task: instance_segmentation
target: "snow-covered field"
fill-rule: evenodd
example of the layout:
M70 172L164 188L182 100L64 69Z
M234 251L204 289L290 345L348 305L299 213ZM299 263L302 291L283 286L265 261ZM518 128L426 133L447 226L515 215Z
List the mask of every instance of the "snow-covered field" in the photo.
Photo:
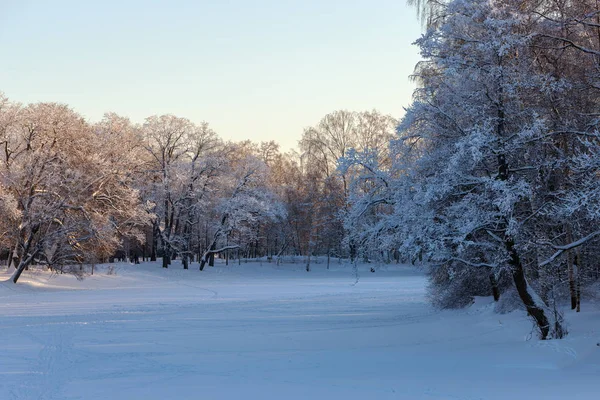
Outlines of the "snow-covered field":
M565 340L542 342L528 337L533 326L522 311L504 315L493 314L489 299L480 299L467 310L438 312L429 306L425 297L425 278L418 270L404 266L383 267L373 274L361 267L358 282L351 266L337 266L328 272L319 264L308 274L300 265L246 264L185 271L176 263L169 271L150 263L136 266L119 264L116 275L107 275L103 269L80 283L72 277L26 271L18 285L0 283L0 399L412 399L600 399L600 306L586 303L581 314L567 312L570 334ZM8 279L8 272L0 271L0 280Z

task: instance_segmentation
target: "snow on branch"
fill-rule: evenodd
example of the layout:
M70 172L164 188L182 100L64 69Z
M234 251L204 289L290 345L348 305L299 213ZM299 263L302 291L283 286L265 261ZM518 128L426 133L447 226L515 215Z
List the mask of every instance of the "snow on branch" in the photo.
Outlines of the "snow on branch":
M504 243L504 240L497 235L493 233L493 232L488 229L486 229L486 232L494 239L498 242L500 243Z
M205 254L208 255L212 254L216 254L229 250L237 249L241 246L237 245L230 245L217 249L211 250L207 250Z
M368 202L361 211L358 215L358 217L362 217L368 210L380 204L390 204L389 200L388 200L384 198L379 198L381 199L376 199Z
M482 263L473 263L463 259L459 258L451 258L450 261L455 261L460 262L468 266L469 266L477 268L484 267L491 268L495 268L498 266L494 264Z
M555 245L548 243L543 243L550 246L557 251L550 257L546 260L539 264L539 267L543 267L551 263L565 252L571 250L580 246L600 235L600 229L576 241L566 245L560 246Z
M559 37L547 34L539 34L539 36L564 42L566 47L573 47L585 53L595 55L600 55L600 52L596 50L580 45L576 43L572 40L563 37Z

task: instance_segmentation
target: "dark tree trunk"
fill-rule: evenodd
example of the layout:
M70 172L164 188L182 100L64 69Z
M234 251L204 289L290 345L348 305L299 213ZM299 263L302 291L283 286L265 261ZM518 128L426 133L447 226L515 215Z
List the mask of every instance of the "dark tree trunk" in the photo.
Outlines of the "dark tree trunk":
M22 273L29 265L32 261L37 251L36 251L29 255L34 238L36 234L39 229L39 225L35 225L31 227L31 231L27 240L22 248L23 248L22 255L20 259L19 264L15 264L16 270L12 277L12 281L16 284Z
M529 285L526 278L522 262L515 247L515 244L512 238L508 236L504 238L504 244L509 256L509 263L512 268L512 275L518 293L527 310L528 314L534 319L540 332L541 340L547 339L550 331L550 325L547 317L544 311L544 304L539 304L542 300ZM509 167L505 155L499 153L498 158L498 179L505 181L508 179ZM503 137L504 125L504 114L501 106L498 112L499 119L498 130L499 137ZM562 327L557 319L555 322L555 329L562 332Z
M21 263L18 267L17 265L17 269L14 274L12 278L13 283L15 283L16 284L22 273L25 269L28 266L24 263Z
M355 258L356 258L357 252L356 244L352 242L349 245L350 257L351 262L354 262Z
M7 268L9 269L11 266L13 255L13 249L11 246L11 250L10 248L7 261Z
M19 244L17 243L15 246L15 247L12 254L12 262L15 268L19 268L18 267L22 258L22 251L20 248Z
M567 259L567 270L568 274L569 286L571 305L571 309L575 310L577 306L577 301L576 286L574 274L574 259L573 261L574 256L572 251L568 251L566 259ZM573 241L570 227L567 223L566 229L567 238L566 236L567 243L571 243ZM575 259L575 265L577 262Z
M499 301L500 297L500 292L498 286L497 280L495 276L494 272L490 272L489 278L491 286L493 297L495 302Z
M568 270L569 288L570 294L571 310L575 310L577 306L577 295L576 284L574 276L574 266L569 253L567 256Z
M202 272L206 264L209 260L211 255L215 256L213 255L215 254L211 253L212 251L216 250L216 240L215 240L202 258L200 262L200 266L199 270Z
M150 261L156 261L157 259L157 255L158 237L159 233L158 228L156 222L153 224L152 239L152 244L150 257Z
M548 338L550 326L542 305L536 303L534 298L535 294L526 279L522 263L514 247L514 242L510 239L505 239L505 245L510 257L509 262L512 268L512 273L517 291L527 310L528 314L533 317L540 332L542 341Z
M579 249L576 249L575 253L574 262L574 266L576 269L576 299L575 306L576 312L580 312L581 308L581 301L580 303L581 297L581 259Z

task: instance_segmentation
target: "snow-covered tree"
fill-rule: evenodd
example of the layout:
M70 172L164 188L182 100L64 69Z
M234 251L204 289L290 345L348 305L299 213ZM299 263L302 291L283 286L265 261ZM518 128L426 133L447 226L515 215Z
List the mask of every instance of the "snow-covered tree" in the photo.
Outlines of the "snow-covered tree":
M454 0L445 5L442 19L418 40L424 60L416 69L416 78L421 85L399 128L400 139L392 144L392 168L382 168L368 152L349 154L345 166L358 166L362 171L353 182L353 205L347 223L366 246L397 246L411 259L421 258L434 264L433 283L436 296L491 293L497 297L502 288L497 283L509 275L524 305L537 324L542 338L565 334L559 315L550 310L544 280L539 277L559 255L594 239L595 231L557 243L552 234L561 236L565 213L573 208L565 199L581 197L582 185L575 183L565 171L582 171L579 179L597 181L592 168L576 168L575 158L588 167L583 157L589 157L590 144L569 145L569 154L565 153L561 134L575 132L574 118L564 117L560 112L582 106L592 113L594 108L590 102L575 101L567 107L557 99L568 98L578 75L553 71L540 63L540 33L549 25L538 20L534 7L518 1ZM596 140L597 133L593 124L577 130Z
M340 243L343 238L342 220L349 193L349 182L353 173L352 169L339 169L340 161L352 150L368 151L377 155L381 162L389 162L388 144L393 136L397 121L390 116L384 115L375 110L363 112L353 112L342 110L330 113L323 117L317 125L306 129L299 144L302 152L302 164L307 178L312 177L307 188L311 193L310 198L324 201L310 205L311 210L309 214L312 218L305 220L316 222L307 229L313 234L308 234L311 252L317 244L315 233L320 231L327 240L324 244L328 254L333 245L330 239L338 235ZM351 259L355 258L356 246L352 239L347 243ZM321 214L314 213L319 209Z
M172 257L178 253L182 256L184 268L188 267L189 259L192 253L191 248L192 232L200 217L199 212L205 200L205 192L211 189L212 182L222 164L213 154L220 142L214 131L205 123L197 125L186 119L168 115L148 117L142 128L145 144L145 148L149 155L146 171L147 183L145 191L148 200L153 206L151 211L157 216L153 220L153 233L161 240L163 255L163 267L167 268Z
M207 262L212 265L215 255L230 249L239 248L242 240L249 242L257 240L256 233L260 224L269 222L284 216L283 208L273 192L268 186L268 166L254 155L244 155L236 145L230 145L228 152L227 169L229 173L221 176L219 198L215 201L217 218L214 222L214 233L200 261L200 270L203 270ZM231 235L234 229L237 233L238 241Z
M138 235L142 222L138 192L132 188L129 173L130 165L119 164L125 147L119 141L107 142L108 137L96 133L84 119L64 105L52 103L41 103L22 107L15 104L8 109L10 123L5 125L2 130L4 150L0 170L3 207L7 208L9 229L5 229L5 239L11 243L11 257L16 269L11 280L16 283L23 271L33 262L46 263L50 268L59 269L66 265L81 264L110 255L119 246L122 237ZM1 119L7 121L5 114Z

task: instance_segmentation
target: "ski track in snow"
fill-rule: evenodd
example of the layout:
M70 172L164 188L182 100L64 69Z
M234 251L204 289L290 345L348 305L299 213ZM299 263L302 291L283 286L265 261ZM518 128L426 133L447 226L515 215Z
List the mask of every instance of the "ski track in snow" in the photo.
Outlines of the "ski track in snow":
M338 399L425 399L429 400L562 399L596 399L600 390L600 347L596 346L600 329L600 313L591 310L572 317L572 334L562 341L523 340L532 325L521 311L505 315L494 314L487 298L464 310L437 312L426 303L424 275L410 267L389 267L374 274L362 270L357 284L353 267L337 266L328 272L316 265L310 273L303 272L300 265L280 266L265 265L219 266L203 271L163 270L156 263L137 266L120 265L116 276L95 275L79 283L71 277L29 273L19 285L0 283L0 399L22 400L95 399Z

